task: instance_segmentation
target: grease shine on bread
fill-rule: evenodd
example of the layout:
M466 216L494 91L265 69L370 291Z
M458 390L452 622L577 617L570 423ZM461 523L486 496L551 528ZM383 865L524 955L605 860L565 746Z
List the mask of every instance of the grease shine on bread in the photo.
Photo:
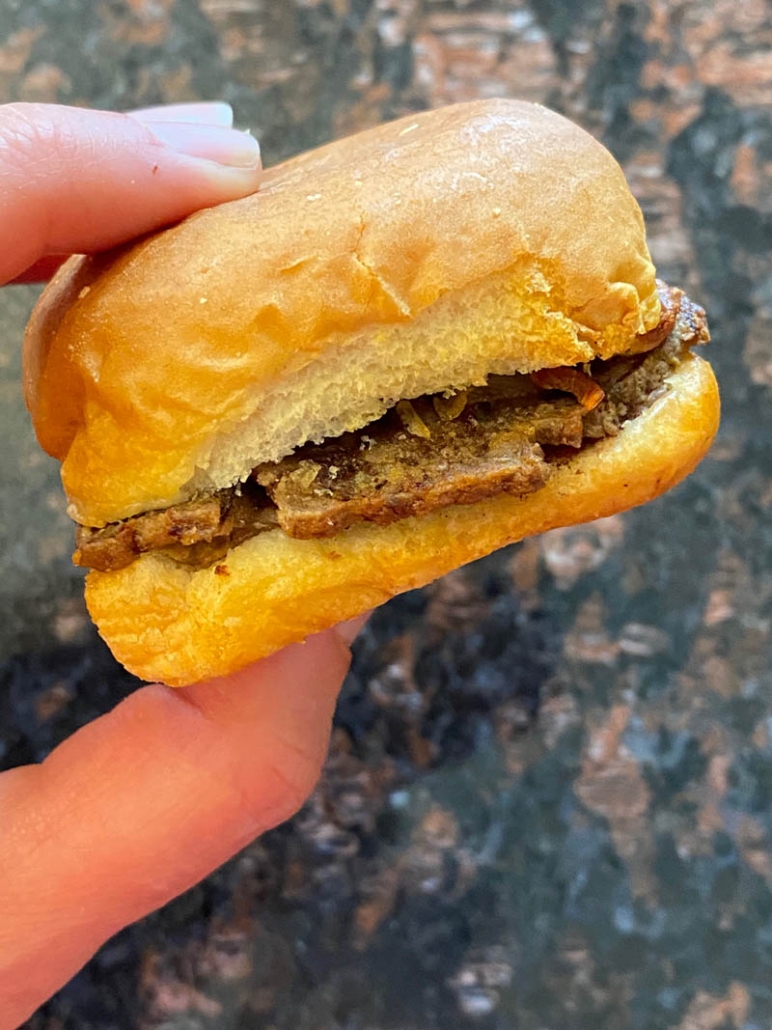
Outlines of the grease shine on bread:
M41 445L59 460L79 543L74 560L91 568L85 590L90 613L117 658L140 677L181 685L229 672L527 535L617 512L655 497L687 475L705 454L718 426L719 400L713 372L690 348L708 339L704 313L678 291L656 281L639 209L612 155L585 132L553 112L527 103L499 100L460 105L399 120L297 157L267 172L257 195L194 215L172 228L101 256L72 258L55 276L32 315L25 342L25 394Z

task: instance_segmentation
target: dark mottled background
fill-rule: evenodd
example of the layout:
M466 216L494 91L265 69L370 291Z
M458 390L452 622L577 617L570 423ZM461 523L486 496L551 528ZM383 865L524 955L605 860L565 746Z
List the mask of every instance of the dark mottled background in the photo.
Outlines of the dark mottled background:
M525 542L384 608L357 645L323 782L298 818L250 847L201 886L115 939L28 1024L33 1029L253 1030L761 1030L772 1025L772 748L770 649L772 610L772 120L772 4L761 0L291 0L0 0L0 98L126 107L201 98L226 98L262 141L267 162L392 116L472 97L511 95L542 101L576 118L619 157L648 220L651 248L663 277L684 285L709 308L725 407L723 429L711 456L686 484L644 510ZM0 761L7 766L40 758L71 729L109 707L133 685L100 645L84 613L56 469L35 447L19 395L19 340L34 293L17 287L0 297L1 477Z

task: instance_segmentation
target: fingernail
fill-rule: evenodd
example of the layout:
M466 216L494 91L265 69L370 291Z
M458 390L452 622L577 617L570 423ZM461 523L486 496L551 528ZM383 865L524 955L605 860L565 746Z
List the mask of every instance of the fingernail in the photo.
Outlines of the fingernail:
M164 144L177 152L191 157L208 160L227 167L249 169L256 168L260 161L260 148L256 139L247 133L221 126L166 122L147 122L147 128Z
M233 125L233 111L229 103L221 102L196 102L146 107L127 112L132 117L144 124L163 122L188 123L229 127Z
M366 624L372 614L371 610L357 617L339 624L335 628L337 633L348 647L350 646Z

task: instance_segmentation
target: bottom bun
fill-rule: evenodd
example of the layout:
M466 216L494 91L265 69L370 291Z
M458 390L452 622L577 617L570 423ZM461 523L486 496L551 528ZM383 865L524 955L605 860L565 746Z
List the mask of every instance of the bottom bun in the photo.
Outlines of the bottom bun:
M692 471L709 448L719 423L719 394L713 372L705 361L691 356L668 378L669 391L619 433L588 448L556 470L545 487L526 497L501 496L471 505L450 507L423 517L405 519L385 527L363 523L329 539L296 540L277 530L259 535L234 548L220 564L195 571L159 554L146 554L121 571L89 573L85 597L91 615L117 659L137 676L180 686L229 673L309 635L364 612L398 594L426 584L453 569L510 543L553 528L589 521L640 505L667 490Z

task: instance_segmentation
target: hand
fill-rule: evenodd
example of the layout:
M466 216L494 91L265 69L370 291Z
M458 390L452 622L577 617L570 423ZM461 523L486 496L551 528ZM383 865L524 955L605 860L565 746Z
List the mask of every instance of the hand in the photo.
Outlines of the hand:
M349 624L313 637L231 677L175 691L159 685L146 686L60 745L42 764L0 774L0 1030L15 1027L78 970L107 938L190 887L259 834L293 815L315 784L325 754L335 700L350 660L349 644L359 625ZM259 150L254 139L231 129L228 105L192 105L121 115L39 105L0 106L0 282L37 280L57 265L65 254L103 249L180 218L197 209L253 192L259 182Z

